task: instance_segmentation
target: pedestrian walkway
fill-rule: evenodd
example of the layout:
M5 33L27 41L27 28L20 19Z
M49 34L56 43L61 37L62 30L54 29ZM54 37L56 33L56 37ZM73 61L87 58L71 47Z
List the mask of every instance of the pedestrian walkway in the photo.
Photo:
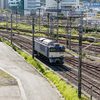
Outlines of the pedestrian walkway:
M20 92L18 86L12 86L14 85L10 86L1 86L0 89L0 100L22 100L22 98L20 94Z
M4 86L0 87L0 100L57 100L61 100L61 99L56 92L48 82L45 78L43 78L41 74L33 67L29 64L16 52L7 45L5 43L1 42L0 43L0 68L3 69L12 75L18 82L18 86L14 86L12 85L8 87ZM1 99L1 95L4 98L2 99ZM9 99L7 97L9 94ZM8 90L7 91L7 92L4 91Z

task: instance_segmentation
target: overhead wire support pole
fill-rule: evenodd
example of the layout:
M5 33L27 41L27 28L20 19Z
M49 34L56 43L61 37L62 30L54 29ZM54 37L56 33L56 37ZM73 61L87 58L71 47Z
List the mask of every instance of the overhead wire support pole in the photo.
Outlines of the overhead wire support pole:
M86 34L86 22L85 25L84 34Z
M16 10L16 33L17 31L17 8Z
M83 16L83 12L81 12L81 19L79 29L79 58L78 71L78 97L81 98L81 72L82 74L81 70L82 71L81 67L82 63L82 24L83 24L82 20Z
M68 37L68 15L67 18L67 29L66 40L66 46L68 49L68 43L69 45L68 39L69 35Z
M95 31L96 29L95 38L95 42L96 44L96 40L97 28L97 24L95 24Z
M12 43L12 9L11 11L11 45Z
M40 30L40 8L38 8L39 10L39 32Z
M6 31L7 29L7 11L6 13Z
M59 6L59 2L57 2L57 44L58 42L58 14Z
M70 29L69 40L69 48L71 51L71 15L70 17Z
M48 15L48 32L47 36L49 37L49 19L50 13L48 13L47 17Z
M33 16L32 25L32 57L34 60L34 14L33 12Z
M57 44L58 42L58 17L59 7L59 3L63 0L55 0L57 3Z

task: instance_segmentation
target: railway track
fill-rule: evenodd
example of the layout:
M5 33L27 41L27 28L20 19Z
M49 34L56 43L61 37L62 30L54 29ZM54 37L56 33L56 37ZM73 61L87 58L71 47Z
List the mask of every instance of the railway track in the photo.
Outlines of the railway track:
M99 90L100 90L100 88L98 86L100 86L100 84L99 84L93 81L94 81L86 77L86 76L82 75L82 78L81 79L82 79L82 83L81 84L82 84L82 89L85 91L89 94L91 93L91 85L95 89L93 90L93 95L94 97L99 98L100 97L100 93ZM77 74L77 71L71 69L69 69L66 67L62 65L60 67L59 66L56 66L57 69L60 71L58 73L63 76L64 78L67 78L69 81L75 84L78 86L78 74ZM93 84L93 83L95 83ZM99 85L97 86L97 85ZM97 95L95 96L95 95Z
M100 67L97 67L90 64L84 63L82 63L82 71L84 74L82 76L82 89L88 93L90 94L90 90L92 85L94 89L93 90L93 96L96 98L100 98L100 87L99 89L100 85L100 83L99 79L100 81L100 75L99 77L100 73ZM70 68L70 69L66 67L60 66L56 67L58 70L59 68L59 74L60 74L64 77L68 79L70 81L75 84L78 84L78 61L74 59L66 57L65 60L65 61L73 66L73 68ZM12 41L18 45L23 49L24 49L31 54L32 54L32 42L31 40L26 38L21 35L17 34L15 34L12 39L13 39ZM4 37L10 40L10 34L6 33L7 34L2 34L1 33L2 37ZM75 70L72 69L77 69L77 71ZM85 74L87 75L84 75ZM87 77L88 76L90 77Z
M93 38L82 37L82 41L94 42L95 39ZM32 33L32 30L19 29L17 29L18 30L22 32L27 32ZM78 41L79 37L80 36L71 36L71 39L77 39ZM66 35L62 34L58 34L58 37L61 37L66 38ZM37 31L35 33L48 34L47 32ZM0 25L0 29L3 29L11 30L11 28L1 27ZM100 39L97 38L96 41L99 42L100 42ZM14 27L13 30L15 30L16 32L16 27L15 29ZM73 28L73 27L72 26L72 28ZM0 31L1 31L2 30L0 30ZM50 36L50 33L49 34Z
M91 46L89 46L90 44L89 43L82 43L82 47L83 49L86 48L85 50L93 51L94 52L100 53L100 46L98 45L93 44ZM74 41L71 41L71 45L73 48L78 48L79 43ZM16 32L13 32L14 35L18 34L18 35L29 36L29 37L32 37L32 35L29 34L16 33ZM59 43L61 43L61 44L66 44L66 41L65 40L58 39ZM6 34L12 34L10 32L5 31ZM37 37L42 37L42 36L35 36L36 39ZM0 30L0 32L5 32ZM51 39L51 38L48 38L48 39ZM89 46L88 49L87 46ZM56 41L56 39L54 39ZM47 37L46 37L47 38Z
M99 76L100 74L100 67L97 67L93 65L83 62L82 63L82 73L83 71L82 76L82 80L86 79L90 81L87 81L86 85L88 82L90 87L92 86L94 89L95 90L94 92L93 90L95 96L95 92L96 90L96 94L98 94L99 95L98 96L95 97L98 98L99 97L100 99L100 94L99 94L100 92L100 80L99 82L100 78ZM68 57L67 58L66 56L65 61L71 65L72 67L73 65L73 69L76 69L76 67L78 71L78 61L75 59ZM97 93L97 90L99 92Z
M94 51L100 53L100 45L98 45L92 44L93 45L89 46L91 44L88 43L82 43L82 47L83 49L86 48L86 50ZM76 47L78 48L79 44L78 42L72 41L71 42L71 46L73 46L73 48ZM66 41L64 40L60 40L59 38L59 43L65 44ZM90 47L87 47L88 46Z

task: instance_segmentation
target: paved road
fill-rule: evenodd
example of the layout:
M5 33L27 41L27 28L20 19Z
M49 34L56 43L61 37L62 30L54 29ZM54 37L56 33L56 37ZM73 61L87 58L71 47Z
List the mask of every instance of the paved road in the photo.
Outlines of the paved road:
M25 61L18 53L13 50L7 45L4 43L0 42L0 67L1 67L6 70L6 71L10 73L16 77L21 81L22 87L24 89L23 93L25 91L26 98L28 98L25 100L61 100L61 99L56 92L47 81L46 79L41 76L41 74L33 67L32 69L32 66Z

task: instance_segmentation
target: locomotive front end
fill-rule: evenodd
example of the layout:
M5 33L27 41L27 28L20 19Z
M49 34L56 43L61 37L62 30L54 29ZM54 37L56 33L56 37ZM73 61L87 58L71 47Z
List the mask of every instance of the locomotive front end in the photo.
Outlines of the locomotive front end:
M50 63L63 64L65 59L65 47L64 46L60 46L60 44L58 43L52 43L54 44L50 45L49 50L49 59Z

